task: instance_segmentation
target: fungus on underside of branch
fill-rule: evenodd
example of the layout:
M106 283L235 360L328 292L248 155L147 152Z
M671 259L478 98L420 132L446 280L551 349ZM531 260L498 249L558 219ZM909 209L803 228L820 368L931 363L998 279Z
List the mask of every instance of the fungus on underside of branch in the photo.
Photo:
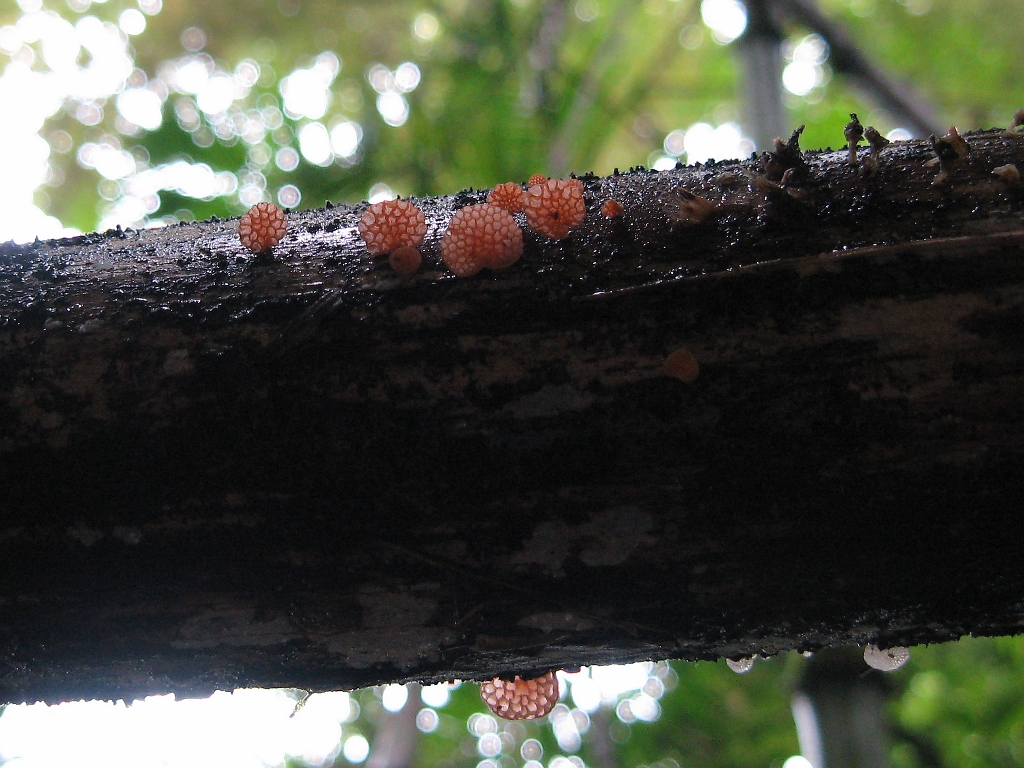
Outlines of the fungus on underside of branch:
M480 684L481 697L495 715L510 720L524 720L535 719L546 716L559 700L559 684L554 670L539 677L525 680L518 675L510 682L499 678Z

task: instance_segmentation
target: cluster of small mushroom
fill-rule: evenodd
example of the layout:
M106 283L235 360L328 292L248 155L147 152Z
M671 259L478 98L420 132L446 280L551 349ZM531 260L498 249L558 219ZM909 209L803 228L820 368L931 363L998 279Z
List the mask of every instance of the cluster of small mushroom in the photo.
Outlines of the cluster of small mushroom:
M505 209L489 203L464 206L454 214L442 239L441 248L442 260L453 273L459 276L470 276L484 269L504 269L518 261L523 252L523 233L511 214Z
M511 682L498 678L480 685L481 697L495 715L510 720L525 720L541 718L547 715L559 700L559 684L554 671L537 678L524 680L518 674Z
M878 169L882 152L891 142L870 125L865 128L860 122L856 113L850 113L851 121L844 127L844 135L848 142L848 163L853 166L860 164L862 173L869 176L874 175ZM870 155L862 160L858 159L858 145L861 139L866 139L870 148Z
M388 255L392 268L401 275L415 274L422 262L422 257L418 250L424 239L427 229L425 216L417 206L405 200L395 199L371 204L363 214L358 224L359 231L371 255Z
M488 194L486 202L463 207L454 214L442 238L441 258L450 271L461 277L473 275L484 269L505 269L519 260L523 251L523 232L513 214L525 213L526 224L535 232L557 240L566 238L571 231L581 225L586 215L582 183L576 179L565 180L549 179L539 176L532 176L526 190L512 182L500 184ZM421 261L418 249L426 232L425 216L409 201L396 200L372 204L361 217L358 228L371 255L388 254L392 267L401 274L411 274L419 268Z

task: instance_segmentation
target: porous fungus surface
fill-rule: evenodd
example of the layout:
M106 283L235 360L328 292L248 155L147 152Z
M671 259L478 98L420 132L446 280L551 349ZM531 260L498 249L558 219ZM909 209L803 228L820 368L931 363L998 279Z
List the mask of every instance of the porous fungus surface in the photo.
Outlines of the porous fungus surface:
M519 185L512 182L507 182L498 185L489 193L486 199L487 203L494 205L511 213L521 212L523 209L525 192Z
M452 272L460 276L469 276L475 274L485 267L492 269L502 269L514 264L520 257L523 251L523 232L509 212L494 205L484 203L463 207L455 213L442 239L441 252L443 261Z
M543 184L547 181L547 177L541 174L533 174L528 178L527 186L530 187L537 185Z
M510 720L526 720L545 717L559 700L559 685L555 672L549 672L539 678L524 680L518 675L511 681L506 681L499 678L481 684L481 697L495 715Z
M407 200L396 199L371 204L359 220L358 229L371 255L389 254L403 247L418 248L422 243L427 230L425 216L419 208Z
M566 238L571 231L582 224L586 215L582 183L576 179L565 180L549 179L543 183L531 186L526 196L525 209L528 226L536 232L552 239L559 240Z
M287 232L287 223L284 211L278 206L268 202L260 202L253 206L239 221L238 230L239 239L243 246L256 253L264 251L278 244L283 238Z

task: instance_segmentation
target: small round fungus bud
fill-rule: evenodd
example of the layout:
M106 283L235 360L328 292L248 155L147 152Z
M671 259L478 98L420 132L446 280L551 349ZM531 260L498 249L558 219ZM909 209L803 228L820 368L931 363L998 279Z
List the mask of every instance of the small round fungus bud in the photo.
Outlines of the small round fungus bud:
M687 348L680 348L669 354L663 364L663 371L665 375L678 379L685 383L692 383L699 375L699 365L694 355Z
M372 255L389 254L403 247L417 248L422 244L427 228L424 213L409 201L398 199L375 203L369 206L362 216L358 224L359 231L366 244L367 250Z
M512 182L507 182L496 186L487 196L486 202L512 213L522 212L523 208L525 191L518 185Z
M623 215L624 209L622 205L619 201L610 198L605 200L602 205L601 210L602 215L609 219L615 219L620 217Z
M523 252L523 233L510 213L499 207L485 203L467 206L455 212L442 239L441 249L442 259L452 272L460 276L469 276L475 274L485 267L492 269L503 269L517 262Z
M287 223L284 211L280 207L268 202L260 202L255 205L240 219L238 227L239 238L242 245L256 254L265 251L280 243L287 231Z
M552 239L559 240L566 238L571 230L583 224L586 214L582 182L576 179L565 180L551 179L541 184L531 186L527 194L525 207L527 222L531 229Z
M481 697L495 715L510 720L526 720L545 717L559 700L559 685L555 672L550 672L541 677L524 681L518 674L513 681L506 681L499 678L481 684Z
M869 666L880 671L889 672L896 670L906 664L910 657L909 650L904 647L894 647L883 650L874 644L868 644L864 650L864 659Z
M527 186L530 187L538 185L543 184L547 181L547 177L541 174L533 174L528 178Z
M392 252L389 256L389 262L392 268L400 275L411 275L418 271L422 263L422 257L418 249L408 246L404 246Z

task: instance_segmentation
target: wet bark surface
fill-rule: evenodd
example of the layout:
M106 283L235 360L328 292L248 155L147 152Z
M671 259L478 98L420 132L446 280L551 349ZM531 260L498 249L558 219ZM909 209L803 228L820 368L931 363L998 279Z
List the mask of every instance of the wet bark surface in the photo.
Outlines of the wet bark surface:
M230 220L0 248L0 701L205 693L241 686L335 689L411 679L482 678L585 664L656 658L704 659L853 643L909 644L1024 629L1024 524L1020 512L1024 475L1024 193L992 170L1024 159L1024 137L995 130L967 135L972 150L938 186L927 142L894 143L872 175L847 163L845 151L700 166L586 178L588 218L567 240L555 243L527 231L525 256L512 268L460 280L445 271L437 252L452 211L484 199L485 191L419 201L429 223L422 271L404 278L364 251L355 226L366 205L291 213L289 236L269 255L244 252ZM664 372L667 356L681 348L693 355L700 374L689 384ZM686 222L687 191L717 206L703 221ZM608 196L624 203L624 217L610 221L597 213Z

